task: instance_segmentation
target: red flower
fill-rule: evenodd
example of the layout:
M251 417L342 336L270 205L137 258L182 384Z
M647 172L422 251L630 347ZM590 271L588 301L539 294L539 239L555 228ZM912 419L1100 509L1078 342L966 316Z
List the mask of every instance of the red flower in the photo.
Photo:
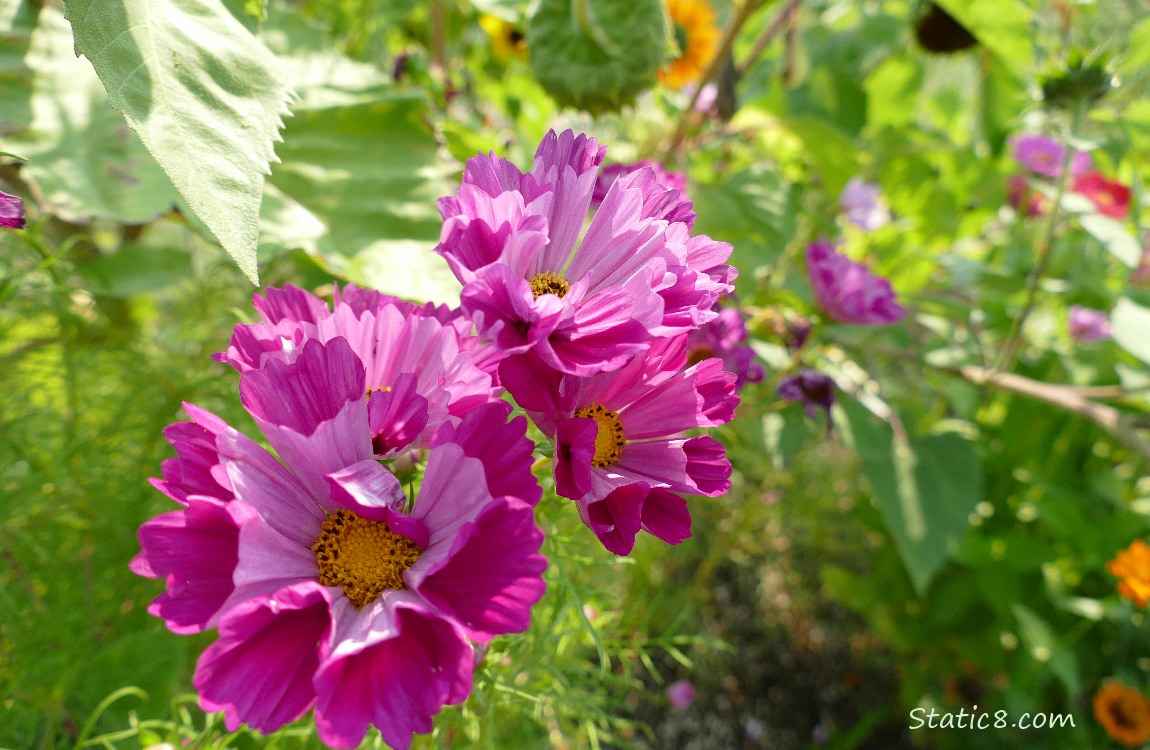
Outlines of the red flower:
M1072 190L1083 195L1092 201L1100 214L1116 218L1125 218L1129 209L1130 197L1130 192L1129 188L1115 181L1108 180L1098 172L1092 170L1075 178L1072 184Z

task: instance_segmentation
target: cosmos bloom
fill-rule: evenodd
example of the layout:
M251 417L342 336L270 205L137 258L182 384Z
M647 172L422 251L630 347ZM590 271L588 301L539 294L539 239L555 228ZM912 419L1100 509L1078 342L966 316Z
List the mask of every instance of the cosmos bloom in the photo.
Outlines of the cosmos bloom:
M1012 155L1016 162L1029 171L1054 179L1060 175L1066 152L1065 147L1055 139L1037 134L1015 136L1011 141ZM1092 161L1088 153L1076 152L1071 159L1070 174L1072 178L1082 175L1090 169Z
M501 364L501 379L542 432L555 442L554 469L556 492L575 501L582 519L609 551L622 556L631 553L638 531L643 530L672 545L690 536L691 517L681 493L715 497L728 491L731 466L720 443L708 435L688 436L688 431L722 425L731 420L739 398L734 394L735 376L724 370L720 359L709 359L687 368L686 335L654 341L648 350L617 371L586 378L558 374L532 354L509 358Z
M665 7L673 28L679 56L666 64L659 72L659 80L664 86L676 89L701 80L717 51L720 31L716 23L716 14L706 0L666 0Z
M618 178L644 168L651 169L657 182L660 186L678 191L678 202L664 218L672 222L680 222L692 227L696 218L686 191L686 177L683 173L665 170L660 162L653 160L643 160L635 163L617 163L604 166L596 181L591 204L593 208L598 208L608 193L610 188Z
M1072 304L1068 312L1068 332L1073 339L1082 343L1090 343L1111 338L1111 328L1108 316L1105 312Z
M1091 170L1076 177L1071 184L1072 190L1088 198L1094 205L1097 211L1103 215L1118 219L1125 218L1129 210L1131 192L1129 188L1118 182L1106 179L1099 172Z
M319 738L333 747L356 747L373 724L391 747L408 748L414 732L431 732L432 718L444 705L462 702L470 691L474 657L468 639L481 643L528 627L531 607L543 594L541 536L532 512L542 492L530 472L532 443L526 439L524 418L507 422L510 405L492 402L472 410L457 424L445 423L431 440L425 476L412 506L394 476L373 459L364 366L343 337L325 343L308 339L292 362L273 360L240 376L241 400L280 459L209 413L188 405L194 423L168 431L178 455L157 484L183 507L145 523L140 530L141 552L130 565L137 574L166 579L166 591L150 608L178 633L217 628L220 636L199 658L194 682L206 711L223 711L229 732L244 723L266 734L314 709Z
M712 310L720 295L733 289L734 269L725 264L732 247L703 236L691 236L689 226L675 219L684 209L678 191L659 184L651 168L638 169L615 180L579 242L605 150L593 139L567 131L559 135L549 131L539 146L531 171L523 174L512 164L491 154L469 159L458 196L441 198L438 205L445 220L437 250L463 285L460 306L505 356L532 351L556 371L585 376L620 368L653 338L686 331L717 316Z
M1123 746L1133 748L1140 747L1150 739L1150 703L1142 693L1114 680L1106 680L1093 697L1093 707L1095 718L1110 737Z
M831 242L819 241L809 244L806 255L808 275L818 307L828 316L838 322L865 325L889 325L901 320L907 312L897 301L889 281L875 275L862 265L851 261L844 255L837 252Z
M25 226L24 209L24 204L22 199L16 196L0 191L0 227L21 229Z
M343 336L367 368L367 387L370 392L369 413L377 454L391 456L412 447L423 448L441 424L498 397L499 391L481 365L494 369L498 359L471 334L471 322L446 306L419 305L350 285L341 290L336 288L333 308L311 293L290 285L266 290L264 298L256 294L252 300L262 319L256 324L236 326L227 351L215 357L242 372L263 367L270 360L292 360L307 340L327 341Z
M746 345L747 332L741 311L733 307L725 307L720 309L718 318L702 325L688 334L687 353L688 364L692 365L713 357L723 360L724 368L736 375L736 391L748 383L762 381L765 372L753 349Z
M882 197L880 187L876 184L866 182L858 178L852 178L845 186L840 197L840 206L848 221L864 231L873 231L890 223L891 219L890 211Z
M831 409L834 404L836 387L834 381L828 376L815 370L803 369L797 374L786 376L780 381L777 389L780 397L786 401L802 403L806 414L810 419L817 419L817 410L822 409L826 415L828 431L832 426Z
M1107 563L1107 570L1120 579L1118 586L1119 594L1139 607L1146 607L1150 600L1150 546L1140 539L1135 539L1127 549L1120 551L1115 558Z

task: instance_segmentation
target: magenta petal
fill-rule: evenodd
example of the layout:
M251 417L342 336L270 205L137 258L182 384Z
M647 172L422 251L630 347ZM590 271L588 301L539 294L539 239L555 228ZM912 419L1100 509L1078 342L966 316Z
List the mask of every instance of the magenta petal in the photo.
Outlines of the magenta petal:
M291 363L268 361L263 369L246 372L241 376L240 391L243 405L256 418L274 425L287 428L303 436L310 436L319 425L335 418L346 404L365 397L365 371L362 363L344 338L336 338L325 345L314 339L306 342L297 358Z
M401 510L406 504L406 497L400 484L394 475L375 460L367 459L344 468L325 477L331 488L331 497L350 509L365 517L371 516L371 509L384 507ZM370 518L377 522L382 518Z
M289 284L279 288L271 287L266 289L262 298L259 294L253 294L253 306L258 310L265 322L272 324L284 321L315 323L331 315L326 302L309 292Z
M312 705L316 696L312 681L327 646L330 624L326 589L313 582L278 591L274 597L257 599L236 606L223 617L219 625L220 638L205 650L198 663L194 681L203 709L210 712L225 711L227 729L234 732L242 722L264 733L272 732L303 715Z
M573 393L571 388L564 389L565 378L563 373L551 367L539 357L537 353L530 351L523 354L510 356L499 362L499 378L501 383L514 398L518 406L530 412L570 412L574 408ZM547 426L536 423L545 433L550 434L554 431L549 430Z
M409 749L414 734L432 732L432 719L444 705L462 702L470 691L474 658L463 634L448 621L406 608L397 609L398 636L375 644L362 651L326 662L315 677L317 696L315 719L319 736L324 743L337 748L353 748L361 743L370 725L378 727L385 742L397 750Z
M131 571L147 577L166 578L166 591L149 606L150 613L163 619L171 631L182 634L197 632L209 627L234 589L233 577L238 561L239 528L244 521L256 515L255 510L241 502L223 502L212 498L193 496L188 498L186 508L153 518L140 527L138 535L142 550L130 564Z
M505 401L497 401L479 407L466 414L458 426L444 425L432 441L433 447L449 443L458 444L466 457L479 459L484 469L488 492L493 496L511 496L525 501L534 507L543 492L531 471L533 460L534 443L526 437L527 420L520 416L508 422L507 417L512 409Z
M548 563L539 552L544 535L535 523L531 504L505 496L490 503L475 521L462 527L451 550L439 566L415 585L416 590L438 608L464 625L472 639L486 642L494 636L525 631L529 625L531 607L543 596L545 585L541 575Z
M461 293L461 306L474 321L481 333L491 338L499 349L506 354L520 353L529 349L551 334L564 318L564 302L553 295L546 295L534 300L528 281L514 274L506 265L496 264L485 269L476 280L466 285Z
M689 439L682 445L687 461L686 469L691 482L696 486L696 494L715 496L725 493L731 486L729 479L733 468L725 455L725 450L721 443L708 435Z
M594 456L598 426L595 420L590 418L571 418L559 423L555 440L554 471L556 491L562 496L575 500L582 498L591 488L591 461Z
M189 495L203 495L227 500L235 497L216 447L216 436L231 430L221 418L192 404L184 403L185 409L194 421L175 423L164 428L163 435L176 451L178 456L163 461L161 465L163 480L151 480L154 487L178 502L185 504Z
M635 297L622 287L608 287L583 300L576 310L572 319L557 326L547 340L548 347L538 347L539 354L551 366L566 373L582 376L588 376L617 369L644 348L649 337L645 326L635 319Z
M371 432L373 449L377 455L387 455L407 448L413 445L427 425L429 416L429 400L417 392L417 376L412 373L401 373L396 377L392 386L387 390L371 392L368 401L368 419Z
M665 542L673 545L678 544L691 536L691 518L685 498L662 488L652 488L648 494L642 508L642 529Z
M23 200L16 196L0 191L0 227L22 229L25 225L24 211L25 212Z
M642 508L649 489L647 484L640 482L619 487L604 498L590 503L585 507L581 506L581 515L586 525L592 529L608 551L621 556L627 555L633 550L636 536L641 527Z

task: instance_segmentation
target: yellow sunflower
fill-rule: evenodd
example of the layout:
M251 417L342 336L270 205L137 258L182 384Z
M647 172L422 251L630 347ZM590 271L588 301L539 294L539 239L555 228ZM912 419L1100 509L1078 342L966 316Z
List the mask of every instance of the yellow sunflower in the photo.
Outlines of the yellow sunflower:
M673 28L679 56L666 64L659 72L660 83L671 88L678 88L701 79L716 53L720 34L716 21L716 15L706 0L666 0L666 9Z
M1139 747L1150 738L1150 703L1140 692L1118 682L1110 680L1104 683L1095 695L1093 701L1094 714L1096 719L1112 739L1127 747Z
M1116 557L1107 564L1108 571L1120 579L1118 590L1120 595L1141 607L1145 607L1150 600L1150 546L1138 538L1128 548L1118 553Z
M483 14L479 19L480 26L490 39L495 57L504 63L511 58L522 60L527 60L527 48L522 30L515 25L493 15Z

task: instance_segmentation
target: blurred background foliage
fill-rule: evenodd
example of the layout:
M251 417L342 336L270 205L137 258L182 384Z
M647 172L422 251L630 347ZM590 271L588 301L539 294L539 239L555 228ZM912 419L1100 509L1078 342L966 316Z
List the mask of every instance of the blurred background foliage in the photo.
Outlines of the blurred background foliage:
M629 560L610 558L559 501L543 502L550 584L526 636L498 639L484 657L472 699L441 716L425 747L1101 748L1111 742L1091 712L1091 698L1108 677L1144 691L1150 680L1150 644L1142 611L1119 597L1105 563L1147 530L1150 496L1144 185L1150 166L1150 10L1142 0L865 0L750 0L715 5L727 52L709 71L715 97L605 77L603 102L569 91L583 73L532 56L532 35L554 55L553 31L519 0L241 0L156 3L141 33L162 37L193 7L221 34L198 42L253 50L252 70L212 71L193 57L145 57L146 84L124 78L133 50L86 59L111 23L87 2L0 0L0 151L0 187L26 199L29 227L0 237L0 748L317 747L306 721L266 739L201 714L189 693L191 668L206 639L175 637L145 611L157 587L128 573L138 523L169 508L145 481L171 452L160 433L188 400L244 425L232 375L207 356L224 348L233 323L250 319L248 276L313 289L349 280L417 300L457 301L457 284L431 249L439 235L435 197L453 192L466 158L493 149L524 167L548 127L582 129L608 145L608 162L652 158L687 174L701 232L734 244L739 296L768 379L745 389L739 418L722 433L737 472L730 496L694 502L694 538L673 549L646 537ZM1097 170L1132 188L1128 216L1111 218L1056 185L1037 185L1048 206L1037 218L1009 209L1010 136L1045 131L1090 152ZM889 278L913 315L884 330L819 322L801 259L806 243L827 236ZM909 731L910 709L967 710L1072 714L1074 728ZM196 86L219 86L239 103L266 100L269 117L241 121L211 110L183 112L189 132L177 150L148 95L178 103ZM801 364L832 374L840 389L833 430L778 400L773 386ZM879 185L894 221L869 233L845 222L837 201L855 176ZM1113 311L1114 340L1082 345L1065 330L1071 304ZM244 189L208 184L220 155L198 151L214 126L252 182ZM806 348L787 350L782 333L799 316L817 321ZM695 703L672 710L663 689L680 677L695 683ZM669 37L661 14L627 23ZM604 64L628 67L626 47ZM148 3L123 0L125 19Z

